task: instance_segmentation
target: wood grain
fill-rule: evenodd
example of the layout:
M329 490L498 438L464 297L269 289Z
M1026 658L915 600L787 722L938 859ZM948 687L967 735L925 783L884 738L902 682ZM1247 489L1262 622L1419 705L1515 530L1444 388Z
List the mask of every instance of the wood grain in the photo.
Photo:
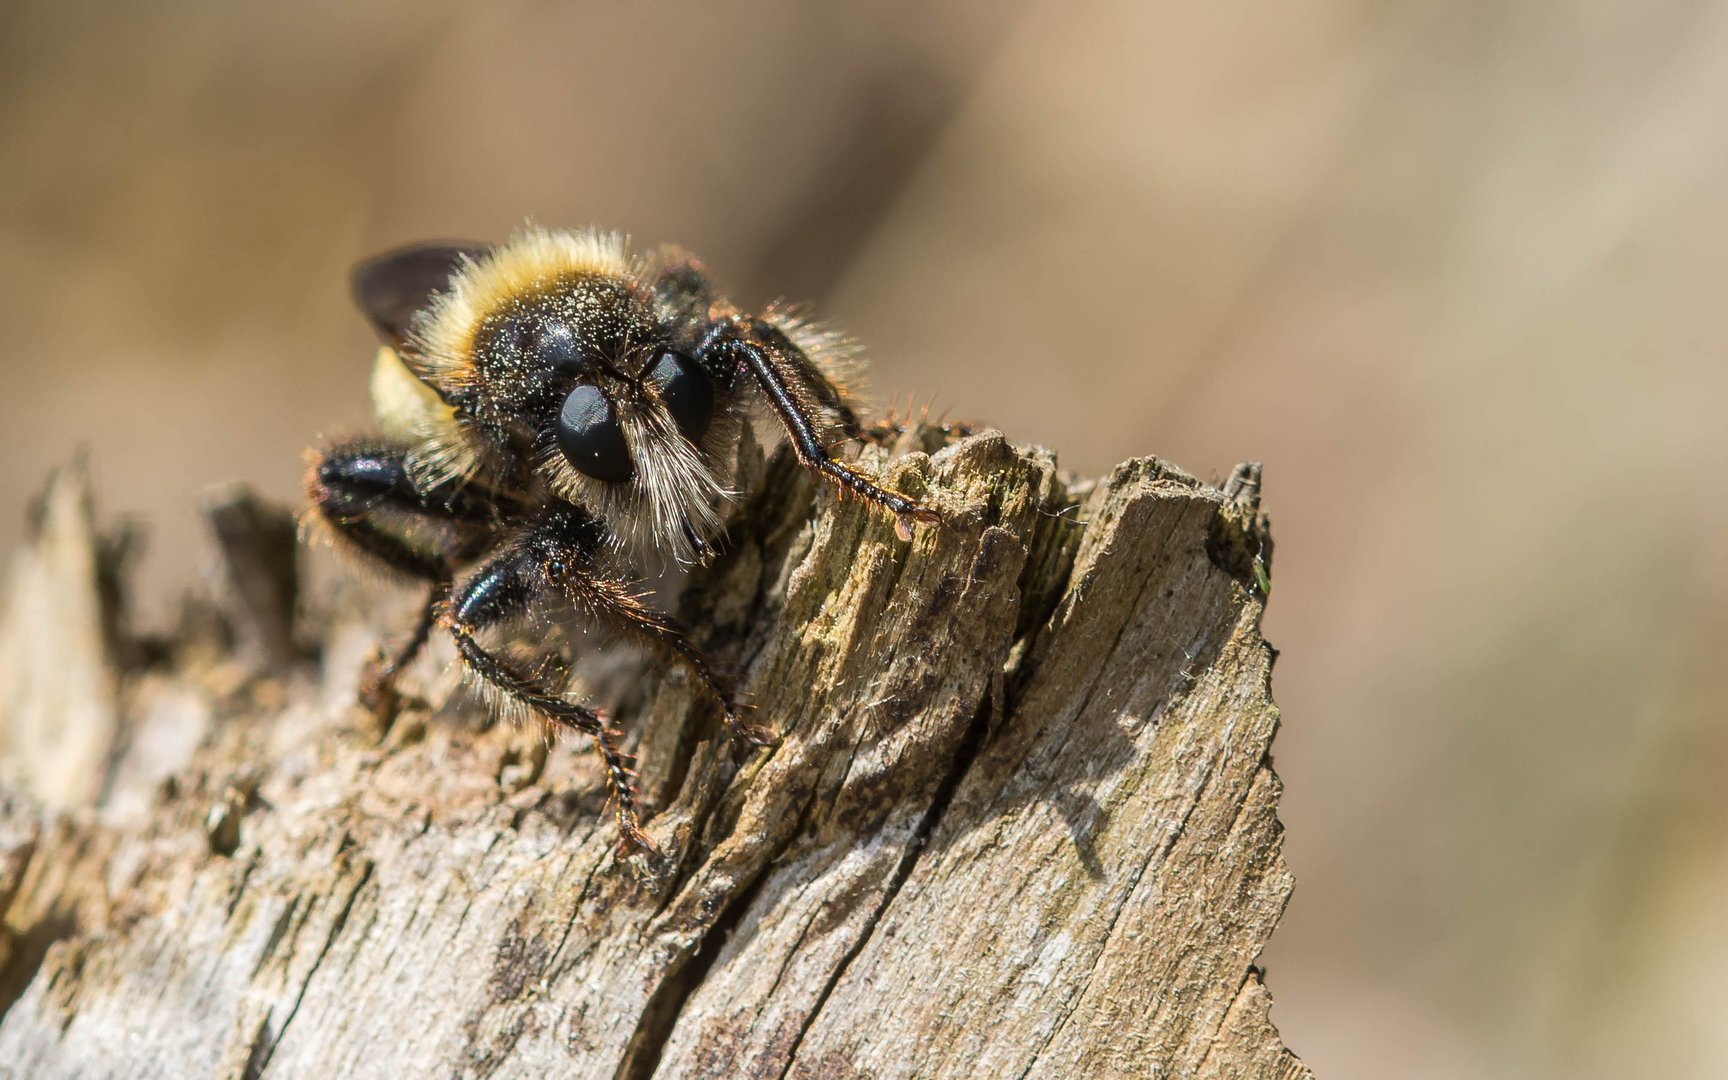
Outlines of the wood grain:
M66 671L96 667L118 690L116 725L66 729L101 766L100 796L61 798L12 783L1 811L0 1067L20 1076L1280 1076L1308 1076L1266 1019L1270 999L1255 965L1292 889L1280 852L1269 648L1258 633L1271 542L1257 505L1258 471L1245 467L1220 491L1155 460L1133 460L1094 484L1061 475L1049 453L1013 449L993 432L954 441L924 428L864 460L909 494L928 490L948 520L903 544L883 515L817 494L785 454L746 462L757 496L734 519L726 553L690 579L679 606L783 741L741 763L714 737L715 719L681 677L614 660L592 667L637 743L658 857L617 862L595 766L581 747L546 746L536 733L494 725L434 661L414 673L428 701L383 725L352 705L357 669L382 632L376 593L339 590L305 607L305 634L318 638L318 663L251 662L192 618L182 637L124 660L87 634ZM33 775L10 741L6 776Z

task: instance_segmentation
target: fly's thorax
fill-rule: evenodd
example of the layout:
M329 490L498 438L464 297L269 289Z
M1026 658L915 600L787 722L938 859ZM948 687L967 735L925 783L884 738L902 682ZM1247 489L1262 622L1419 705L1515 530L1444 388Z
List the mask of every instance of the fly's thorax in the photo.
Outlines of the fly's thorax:
M453 396L464 411L503 428L523 424L539 429L549 426L567 395L582 382L607 388L610 396L622 395L653 354L664 334L649 297L634 282L616 276L582 273L549 282L542 288L512 297L484 316L473 331L469 350L471 369Z

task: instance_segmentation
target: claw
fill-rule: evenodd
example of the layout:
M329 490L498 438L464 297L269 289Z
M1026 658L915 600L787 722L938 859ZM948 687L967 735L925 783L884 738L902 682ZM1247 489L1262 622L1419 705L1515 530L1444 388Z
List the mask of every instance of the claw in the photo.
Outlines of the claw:
M776 745L779 741L778 735L766 726L745 724L737 717L729 714L724 723L724 731L734 748L744 752Z
M910 542L914 535L914 521L930 525L940 525L942 519L938 511L926 506L896 514L895 532L898 538L904 542Z
M425 707L425 701L417 695L403 693L395 687L395 680L400 670L388 661L380 648L369 656L363 667L356 696L360 705L387 726L405 707Z
M620 823L620 836L615 849L616 858L625 859L639 853L653 856L659 854L659 850L644 831L638 826L632 823Z

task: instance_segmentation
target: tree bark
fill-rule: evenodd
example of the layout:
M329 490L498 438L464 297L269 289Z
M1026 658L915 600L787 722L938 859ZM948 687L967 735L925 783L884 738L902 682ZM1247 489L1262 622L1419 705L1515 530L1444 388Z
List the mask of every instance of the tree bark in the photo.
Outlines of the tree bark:
M745 451L745 479L758 494L734 515L725 552L687 581L678 609L782 741L739 762L716 735L716 716L679 674L608 654L586 669L635 740L656 855L620 860L592 754L485 718L437 653L408 680L423 695L386 724L352 705L362 657L392 633L375 592L296 584L279 518L235 498L213 511L230 573L224 612L194 601L173 636L148 642L100 629L124 623L76 469L58 478L17 570L0 640L0 670L30 674L0 687L0 911L0 1072L22 1076L988 1076L1309 1076L1278 1038L1256 962L1289 896L1269 750L1278 722L1260 624L1271 548L1252 465L1214 489L1157 460L1132 460L1093 484L1059 474L1048 452L1013 449L993 432L956 440L922 428L864 459L905 493L930 492L947 519L902 543L887 515L818 494L790 457Z

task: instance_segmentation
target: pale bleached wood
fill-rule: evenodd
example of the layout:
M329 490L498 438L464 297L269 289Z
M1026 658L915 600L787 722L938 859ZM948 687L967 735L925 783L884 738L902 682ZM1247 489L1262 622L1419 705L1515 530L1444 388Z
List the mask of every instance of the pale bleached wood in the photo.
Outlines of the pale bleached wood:
M429 663L414 673L434 703L382 726L351 705L357 669L379 634L373 594L327 601L308 629L322 640L322 661L277 672L183 640L154 671L120 665L127 745L163 745L178 716L199 735L190 748L112 770L111 806L49 810L18 794L0 807L0 891L9 935L0 938L0 1063L28 1076L1306 1076L1267 1021L1268 996L1254 965L1289 895L1269 752L1278 719L1267 689L1271 654L1258 632L1268 539L1254 503L1258 473L1241 472L1225 494L1155 461L1133 461L1092 486L1061 477L1048 454L1015 450L989 432L926 455L865 455L904 491L931 490L948 521L904 544L879 513L821 498L785 455L746 462L763 494L735 519L727 554L691 580L681 608L784 740L740 766L712 737L713 719L682 678L613 665L620 717L640 734L642 784L660 857L617 863L594 764L579 747L546 748L533 733L478 723L478 709ZM941 432L918 431L898 448L941 446Z
M106 638L99 539L92 525L87 467L82 459L57 473L31 508L28 541L8 569L0 609L0 784L51 805L79 805L94 801L101 793L105 763L117 737L116 685Z

